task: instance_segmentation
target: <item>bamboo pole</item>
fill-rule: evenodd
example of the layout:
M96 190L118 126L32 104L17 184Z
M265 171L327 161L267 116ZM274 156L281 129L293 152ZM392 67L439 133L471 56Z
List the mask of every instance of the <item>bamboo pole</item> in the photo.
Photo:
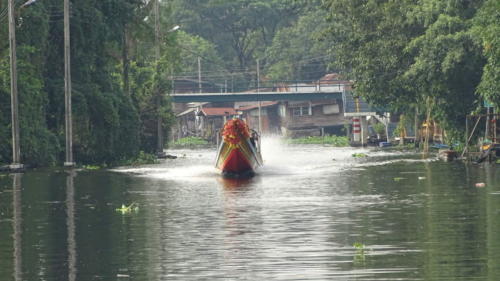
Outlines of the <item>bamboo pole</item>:
M468 144L470 141L475 131L475 130L481 119L481 115L476 122L471 133L466 142L466 148L462 153L461 157L463 157L466 152L468 148Z

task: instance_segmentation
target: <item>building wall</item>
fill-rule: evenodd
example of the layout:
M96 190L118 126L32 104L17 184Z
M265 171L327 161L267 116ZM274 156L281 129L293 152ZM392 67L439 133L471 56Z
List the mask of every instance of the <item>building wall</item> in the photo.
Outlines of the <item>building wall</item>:
M281 122L282 126L288 129L310 128L317 127L323 127L341 125L345 124L345 118L343 115L343 111L341 103L337 102L339 109L339 113L325 114L324 111L323 106L328 106L327 104L313 105L311 107L311 115L309 115L308 109L309 105L305 103L297 104L288 104L286 107L286 116L281 116ZM302 108L302 115L293 114L298 108Z

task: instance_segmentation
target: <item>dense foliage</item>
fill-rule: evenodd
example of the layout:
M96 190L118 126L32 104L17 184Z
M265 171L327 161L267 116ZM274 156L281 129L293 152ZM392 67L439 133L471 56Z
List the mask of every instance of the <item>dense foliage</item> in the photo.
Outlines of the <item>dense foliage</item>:
M155 59L152 1L130 0L91 0L87 1L71 1L71 60L72 64L74 143L75 159L81 163L114 163L136 157L140 151L153 152L156 146L156 119L161 117L166 129L172 117L168 101L163 94L169 91L170 81L164 78L175 63L173 57L175 42L174 34L162 32L160 40L160 60ZM36 165L50 165L64 160L64 90L63 31L63 1L44 0L23 8L16 6L19 101L22 163ZM0 7L0 106L0 162L8 163L11 159L10 114L10 84L7 25L6 0L0 0ZM162 31L168 26L168 7L162 7Z
M414 0L395 1L391 0L323 0L324 5L329 11L329 26L326 34L331 38L330 52L336 57L334 65L342 69L347 76L355 81L355 91L369 101L393 111L410 112L417 109L427 117L436 120L445 128L451 137L460 137L464 132L465 116L480 108L483 98L487 98L498 107L500 105L498 97L499 74L498 57L499 48L498 39L500 6L498 1Z

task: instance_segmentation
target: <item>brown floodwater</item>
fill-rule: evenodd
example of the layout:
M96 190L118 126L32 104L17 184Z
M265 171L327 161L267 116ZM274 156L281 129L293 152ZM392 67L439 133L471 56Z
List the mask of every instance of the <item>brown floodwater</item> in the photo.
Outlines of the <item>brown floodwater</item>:
M181 157L154 165L102 171L84 171L42 170L13 175L0 175L0 280L58 280L388 280L500 280L500 174L498 165L479 165L423 159L415 154L386 150L339 148L317 145L284 146L276 139L266 139L262 145L265 164L254 178L246 180L223 180L214 169L215 149L168 151ZM352 153L367 153L367 158L353 158ZM116 210L134 203L131 212ZM477 188L475 183L485 183L485 187Z

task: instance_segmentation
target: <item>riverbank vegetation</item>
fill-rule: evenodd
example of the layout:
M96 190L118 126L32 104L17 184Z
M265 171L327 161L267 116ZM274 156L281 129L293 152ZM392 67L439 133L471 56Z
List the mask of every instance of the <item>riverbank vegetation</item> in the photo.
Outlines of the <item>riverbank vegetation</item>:
M290 139L286 139L286 143L291 144L321 144L335 146L340 147L344 147L349 145L349 141L348 137L344 136L338 136L333 135L329 136L313 136L300 138Z
M192 148L207 147L212 145L206 140L202 138L198 137L184 137L186 138L181 138L169 144L169 147L174 148Z
M500 43L498 36L500 29L500 2L495 0L467 1L428 0L420 1L374 1L326 0L322 2L328 10L328 26L323 37L331 42L329 53L336 59L331 64L342 70L348 78L354 80L355 92L377 106L381 106L390 112L415 113L420 120L436 120L445 129L451 140L463 140L465 131L465 115L474 112L481 112L483 100L488 100L498 108L500 104L500 59Z
M500 2L496 0L463 1L443 0L396 1L388 0L221 0L193 1L177 0L160 2L159 41L155 40L155 18L153 1L127 0L71 1L71 53L73 90L74 150L76 162L82 164L111 164L137 158L140 152L153 153L157 146L157 120L162 121L165 136L175 120L167 93L171 91L173 75L187 81L198 81L198 60L204 80L238 90L238 85L255 85L256 63L260 61L262 81L277 79L292 81L318 79L330 72L339 72L347 79L354 81L354 92L374 105L388 111L417 117L420 121L432 119L445 129L451 141L463 138L466 114L481 112L483 101L487 100L498 109L500 102L500 18ZM62 0L43 0L22 8L16 3L16 18L21 148L22 163L32 165L47 165L62 164L64 156L64 81ZM11 163L9 46L7 24L7 0L0 0L0 62L0 163ZM180 31L170 32L175 25L181 25ZM155 56L158 45L159 56Z

